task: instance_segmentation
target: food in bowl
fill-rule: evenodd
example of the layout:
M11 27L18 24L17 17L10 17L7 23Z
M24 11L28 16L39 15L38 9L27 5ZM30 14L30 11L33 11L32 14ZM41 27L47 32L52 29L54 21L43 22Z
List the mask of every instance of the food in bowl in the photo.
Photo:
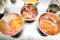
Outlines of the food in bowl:
M38 0L24 0L25 3L32 4L36 3Z
M22 8L21 13L22 17L26 20L34 20L34 17L35 19L38 13L38 10L37 9L34 5L30 4L29 4L27 5L26 5Z
M7 31L4 33L3 34L10 36L16 35L18 33L22 30L23 26L23 20L21 16L16 13L8 13L2 17L1 22L2 20L5 25L6 28L7 26Z
M39 19L38 22L39 28L44 34L49 35L55 35L59 33L59 29L57 28L59 28L57 24L58 19L59 20L57 16L52 13L48 12L47 12L43 14L42 14Z

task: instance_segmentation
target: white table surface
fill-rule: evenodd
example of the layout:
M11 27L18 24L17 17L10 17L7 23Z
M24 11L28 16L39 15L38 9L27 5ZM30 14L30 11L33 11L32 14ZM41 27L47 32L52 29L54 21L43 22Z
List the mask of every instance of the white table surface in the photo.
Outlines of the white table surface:
M37 27L38 29L37 21L40 15L42 15L45 11L46 13L46 9L47 9L49 4L51 0L40 0L38 5L37 6L38 11L38 15L35 21L31 23L26 23L25 21L22 33L20 37L19 38L15 38L15 40L60 40L60 34L53 36L45 36L47 37L41 36L42 35L38 32ZM7 1L6 6L5 6L10 13L14 12L20 14L21 9L24 5L24 1L22 0L17 0L17 3L13 5L14 4L10 4L12 3L8 0ZM0 40L12 40L14 39L8 36L6 36L0 33Z

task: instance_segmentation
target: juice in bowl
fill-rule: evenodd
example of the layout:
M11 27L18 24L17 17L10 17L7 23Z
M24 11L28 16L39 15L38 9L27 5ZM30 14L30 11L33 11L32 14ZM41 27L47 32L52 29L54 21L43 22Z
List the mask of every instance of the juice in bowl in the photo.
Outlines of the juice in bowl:
M22 30L24 22L23 24L23 20L21 16L15 13L9 13L5 15L1 18L1 21L3 21L3 23L7 30L4 32L1 31L2 33L9 36L13 36L17 34Z
M59 19L58 18L54 13L47 12L43 14L39 17L38 22L38 26L39 28L44 34L49 35L55 35L59 33L59 29L60 29L57 23Z
M22 0L27 4L36 4L38 1L39 0Z

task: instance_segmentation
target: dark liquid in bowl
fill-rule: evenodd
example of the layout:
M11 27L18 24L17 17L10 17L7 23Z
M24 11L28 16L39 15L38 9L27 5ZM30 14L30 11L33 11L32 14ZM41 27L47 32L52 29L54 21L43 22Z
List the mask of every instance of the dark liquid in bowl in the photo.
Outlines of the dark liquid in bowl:
M59 11L60 11L60 9L58 5L56 4L53 4L49 5L49 6L47 10L47 12L50 12L55 13Z
M12 3L16 3L16 0L10 0L11 2Z

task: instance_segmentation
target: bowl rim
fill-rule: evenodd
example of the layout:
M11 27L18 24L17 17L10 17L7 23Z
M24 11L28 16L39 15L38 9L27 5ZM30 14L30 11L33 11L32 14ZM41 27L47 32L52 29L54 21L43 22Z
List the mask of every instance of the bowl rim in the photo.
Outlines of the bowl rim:
M60 11L59 11L55 14L59 19L60 21L60 19L58 15L59 15Z

